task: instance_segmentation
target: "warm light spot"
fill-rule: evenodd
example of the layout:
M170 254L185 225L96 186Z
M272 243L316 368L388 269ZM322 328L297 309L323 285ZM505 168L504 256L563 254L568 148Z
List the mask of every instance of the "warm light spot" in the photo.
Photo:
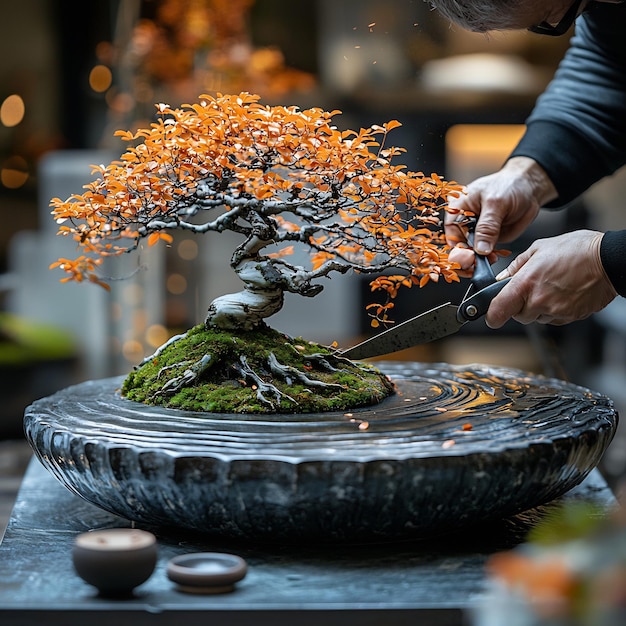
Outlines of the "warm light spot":
M183 239L179 244L177 249L180 257L184 260L190 261L195 259L198 255L198 245L194 240L190 239Z
M108 90L112 83L112 74L110 69L104 65L95 65L92 69L89 75L89 83L91 88L98 93L102 93Z
M95 48L95 52L96 56L101 63L107 64L111 64L115 62L115 48L111 42L107 41L102 41L97 44Z
M10 189L16 189L24 185L28 179L29 175L27 162L24 158L17 156L12 156L3 163L0 173L0 180L3 186Z
M187 287L187 281L185 277L178 273L174 273L168 276L166 284L167 289L171 294L176 295L181 295L186 291Z
M497 169L520 140L525 131L525 126L516 124L461 124L450 127L445 136L446 160L448 175L457 180L467 182Z
M116 87L113 86L106 92L104 98L107 105L110 109L115 109L115 103L116 99L119 94L119 92Z
M0 107L0 120L5 127L13 127L19 124L23 119L25 112L25 105L23 100L18 94L12 94L5 99Z
M142 286L137 284L129 284L124 286L122 293L122 298L124 303L131 307L140 306L143 302L144 294L144 290Z
M132 363L139 363L143 358L143 347L140 341L134 340L128 340L123 343L122 350L123 355L126 360Z
M151 347L156 348L164 344L168 339L170 335L168 331L164 326L157 324L149 326L146 332L146 341Z
M106 101L109 106L115 113L122 114L132 111L136 103L134 97L130 94L123 92L118 92L113 90L107 93Z
M120 304L121 303L115 302L111 304L111 317L112 321L119 322L122 318L122 308Z

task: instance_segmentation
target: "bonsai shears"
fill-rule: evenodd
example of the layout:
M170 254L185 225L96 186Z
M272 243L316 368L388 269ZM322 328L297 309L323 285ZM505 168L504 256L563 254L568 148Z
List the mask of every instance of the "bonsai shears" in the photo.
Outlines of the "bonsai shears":
M466 323L474 321L485 315L493 298L503 289L511 278L497 281L487 257L475 253L475 269L468 289L459 305L448 302L431 309L374 336L348 349L341 352L341 356L353 359L363 359L392 353L403 349L430 342L458 332ZM473 242L472 232L468 236L468 241L472 246Z

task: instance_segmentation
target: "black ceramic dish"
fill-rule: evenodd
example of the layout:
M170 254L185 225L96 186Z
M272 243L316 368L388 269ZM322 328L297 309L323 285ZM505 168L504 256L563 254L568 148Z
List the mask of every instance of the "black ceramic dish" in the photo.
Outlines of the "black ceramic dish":
M443 364L385 363L379 365L395 381L399 392L376 406L347 413L252 415L202 414L150 407L125 400L117 394L122 378L85 382L33 403L25 413L25 433L40 460L67 488L106 510L143 523L195 530L215 535L257 540L373 541L425 536L512 515L553 500L581 482L598 463L614 435L618 419L611 400L601 395L568 383L515 370L477 365L460 367Z

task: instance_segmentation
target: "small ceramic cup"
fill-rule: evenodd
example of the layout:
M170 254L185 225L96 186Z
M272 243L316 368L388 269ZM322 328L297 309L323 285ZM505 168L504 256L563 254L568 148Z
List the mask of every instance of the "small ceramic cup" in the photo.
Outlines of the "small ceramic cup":
M157 560L157 545L155 536L149 532L127 528L115 528L84 533L76 537L72 553L73 564L78 575L86 582L97 588L102 596L130 596L134 589L146 581L154 571Z

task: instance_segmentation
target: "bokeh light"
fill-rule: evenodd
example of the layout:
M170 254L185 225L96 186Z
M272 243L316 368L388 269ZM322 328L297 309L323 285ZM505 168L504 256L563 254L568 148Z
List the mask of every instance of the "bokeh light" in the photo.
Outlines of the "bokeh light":
M95 92L100 93L106 92L112 84L112 72L106 65L95 65L92 69L89 75L89 85Z
M179 255L181 259L189 261L196 259L198 255L198 244L194 240L190 239L183 239L179 244L177 250Z
M167 278L166 285L167 289L171 294L176 295L180 295L184 293L187 289L187 279L183 275L176 273L171 273Z
M25 184L29 177L28 164L24 158L19 156L12 156L3 162L0 172L0 181L4 187L11 189L16 189L21 187Z
M18 94L12 94L5 99L0 107L0 122L7 127L13 127L19 124L23 120L25 113L25 105L23 100Z
M132 340L125 341L122 346L122 354L126 360L132 363L139 363L143 359L144 353L143 347L141 343L137 340L131 339Z
M142 305L144 296L144 290L142 286L137 284L129 284L124 286L122 292L122 296L124 303L128 306L133 307L137 307Z
M146 341L151 347L156 348L162 345L170 338L170 334L165 326L159 324L155 324L147 328L146 334Z

